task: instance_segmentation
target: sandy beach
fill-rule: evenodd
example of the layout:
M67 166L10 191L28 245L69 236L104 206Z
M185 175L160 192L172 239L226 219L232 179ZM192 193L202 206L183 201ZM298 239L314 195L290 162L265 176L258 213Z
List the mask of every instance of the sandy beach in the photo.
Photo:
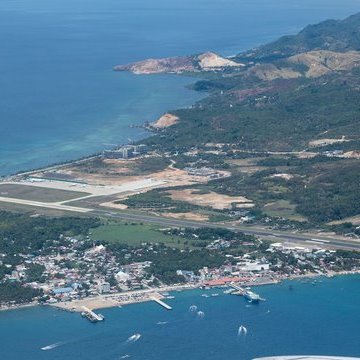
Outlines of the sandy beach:
M172 286L169 286L158 288L139 290L111 294L107 294L90 297L83 299L56 303L51 305L69 311L82 312L84 307L93 310L139 303L149 301L153 301L153 298L162 299L165 297L161 293L172 291L179 291L195 289L198 286L190 285L176 285Z

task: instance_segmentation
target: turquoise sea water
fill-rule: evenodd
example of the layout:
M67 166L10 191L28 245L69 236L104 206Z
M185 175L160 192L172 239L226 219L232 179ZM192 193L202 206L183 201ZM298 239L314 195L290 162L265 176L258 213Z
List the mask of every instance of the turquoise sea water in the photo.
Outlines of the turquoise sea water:
M4 312L0 312L0 331L1 337L0 358L5 360L37 360L50 359L105 360L120 359L127 355L130 359L215 360L246 360L261 356L292 354L310 354L339 355L360 357L360 276L348 276L324 280L315 286L297 281L280 285L262 286L255 290L267 299L258 305L250 305L241 297L223 294L222 289L216 289L204 291L199 290L175 293L175 299L165 300L174 307L172 311L167 311L154 303L146 303L101 310L107 319L102 323L92 324L77 314L42 307ZM200 318L188 310L192 304L205 313L205 318ZM247 335L238 336L238 327L243 324L248 330ZM137 333L142 337L136 342L126 341L129 337ZM201 294L219 293L218 297L203 298ZM40 347L57 344L52 350L43 351ZM288 288L292 283L292 291Z
M150 0L0 0L0 175L41 166L51 163L72 159L98 151L112 144L122 143L146 135L141 131L129 128L129 124L138 124L154 120L165 111L189 105L199 99L199 95L183 87L193 80L175 76L150 76L144 77L112 72L113 65L147 58L197 53L208 50L213 50L229 55L274 39L283 34L294 33L309 23L313 23L329 18L342 18L360 10L359 0Z

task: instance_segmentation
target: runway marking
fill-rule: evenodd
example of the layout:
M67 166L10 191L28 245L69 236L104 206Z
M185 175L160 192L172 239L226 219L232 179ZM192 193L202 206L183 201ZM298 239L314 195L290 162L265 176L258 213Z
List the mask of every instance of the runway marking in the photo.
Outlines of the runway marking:
M311 238L311 241L315 242L324 243L330 243L330 241L326 240L319 239L313 238Z

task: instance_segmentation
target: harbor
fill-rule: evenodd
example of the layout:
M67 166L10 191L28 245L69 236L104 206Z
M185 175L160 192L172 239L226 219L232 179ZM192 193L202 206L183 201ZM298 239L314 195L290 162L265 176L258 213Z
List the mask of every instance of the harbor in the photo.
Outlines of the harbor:
M230 293L233 295L237 295L242 296L247 300L252 303L257 303L261 301L265 301L265 299L260 297L260 295L252 291L248 288L246 289L236 284L233 283L228 285L236 291Z

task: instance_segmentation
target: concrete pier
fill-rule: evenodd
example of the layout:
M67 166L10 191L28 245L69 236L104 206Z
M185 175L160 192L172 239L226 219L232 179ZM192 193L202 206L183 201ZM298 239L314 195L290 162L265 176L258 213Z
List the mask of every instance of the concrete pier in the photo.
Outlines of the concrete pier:
M82 306L83 311L85 314L85 315L89 320L94 322L99 321L103 321L104 319L105 318L101 315L99 315L94 312L85 306Z
M232 283L230 284L229 285L229 286L236 290L237 290L240 295L244 295L246 291L245 289L238 285L233 283Z
M151 297L151 299L163 307L168 310L172 310L172 307L165 303L161 300L155 297Z

